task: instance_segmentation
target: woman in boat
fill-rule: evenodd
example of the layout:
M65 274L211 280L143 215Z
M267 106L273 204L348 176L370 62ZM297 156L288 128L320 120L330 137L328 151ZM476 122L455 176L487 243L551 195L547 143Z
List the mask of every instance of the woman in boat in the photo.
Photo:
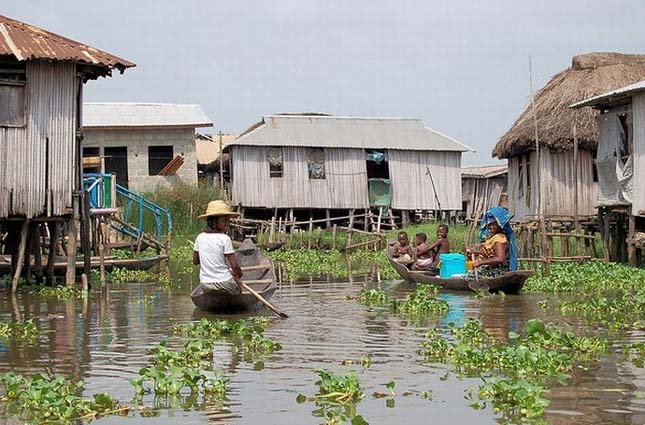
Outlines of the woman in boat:
M235 257L231 239L226 233L229 227L231 217L240 215L232 211L224 201L213 201L209 203L205 214L198 216L202 219L206 219L207 229L198 235L195 241L193 256L193 264L200 265L200 283L206 292L223 292L231 294L239 294L241 289L237 282L242 278L242 271Z
M475 261L472 268L478 269L478 276L489 278L498 276L508 272L517 270L517 260L515 236L510 223L512 215L506 208L500 207L494 207L487 211L482 220L480 228L480 239L482 242L479 252L466 251L467 255L475 254Z

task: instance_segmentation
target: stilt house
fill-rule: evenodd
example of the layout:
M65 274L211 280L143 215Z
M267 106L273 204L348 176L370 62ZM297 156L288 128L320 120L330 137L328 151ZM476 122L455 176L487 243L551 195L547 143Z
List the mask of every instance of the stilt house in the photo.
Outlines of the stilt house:
M477 219L488 209L492 207L502 205L506 206L506 198L508 167L505 163L501 165L473 166L463 167L461 172L462 178L462 182L463 210L466 214L466 218L471 219Z
M24 253L27 224L30 219L34 224L49 221L68 222L78 217L81 204L79 193L82 178L81 153L82 85L89 80L110 76L113 68L122 72L135 64L116 56L47 31L0 15L0 227L7 232L4 251L13 255L14 269L19 244ZM17 224L18 232L14 231Z
M499 141L491 154L500 159L508 159L509 170L508 179L508 198L509 208L515 215L515 219L531 219L537 217L537 199L539 195L543 213L548 216L572 216L576 213L574 192L577 181L578 204L577 213L581 216L593 216L596 212L597 187L598 175L593 159L596 151L599 133L594 114L590 108L573 110L567 105L645 79L645 55L633 55L614 53L590 53L573 57L571 67L555 75L546 86L536 93L534 107L530 104L509 130ZM535 137L535 118L540 146L540 163L536 164ZM574 137L578 140L579 152L578 164L574 164ZM541 185L537 188L537 172L540 168ZM577 169L577 179L573 171Z
M461 209L461 154L471 149L458 141L427 127L418 119L366 118L331 116L316 114L265 115L261 121L242 134L225 150L231 154L232 203L244 208L269 209L331 210L366 209L373 207L383 207L401 211L430 210L457 211Z
M642 255L645 246L645 80L602 94L572 105L575 109L590 107L597 111L597 123L599 130L599 138L596 159L599 189L596 204L601 214L605 240L605 255L609 260L620 261L628 261L632 266L642 262Z

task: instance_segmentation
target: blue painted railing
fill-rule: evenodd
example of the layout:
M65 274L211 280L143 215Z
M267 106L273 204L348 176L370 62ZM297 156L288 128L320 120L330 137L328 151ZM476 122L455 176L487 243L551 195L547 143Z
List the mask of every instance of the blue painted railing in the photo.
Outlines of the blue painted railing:
M161 242L164 236L169 236L172 231L172 217L170 211L148 200L141 194L132 191L120 185L116 184L116 180L112 174L87 173L83 177L84 188L89 196L91 209L117 208L117 204L123 208L122 213L124 222L129 226L112 224L117 230L134 238L138 238L143 233L148 214L151 214L154 221L156 239Z

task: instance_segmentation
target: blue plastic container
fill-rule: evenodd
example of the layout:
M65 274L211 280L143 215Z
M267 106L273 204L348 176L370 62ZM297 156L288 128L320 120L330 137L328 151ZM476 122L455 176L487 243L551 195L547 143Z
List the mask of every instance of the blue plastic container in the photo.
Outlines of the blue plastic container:
M464 254L456 253L448 253L440 255L441 266L440 267L440 277L444 278L448 278L454 275L462 275L466 273L466 258Z

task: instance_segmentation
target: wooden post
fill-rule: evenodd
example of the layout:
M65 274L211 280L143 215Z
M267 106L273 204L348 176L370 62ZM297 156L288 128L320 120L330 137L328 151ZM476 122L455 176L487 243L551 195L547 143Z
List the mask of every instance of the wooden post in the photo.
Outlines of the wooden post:
M88 278L86 274L82 272L81 277L82 285L82 289L85 293L86 292L89 290Z
M73 287L75 283L76 273L76 259L77 237L77 226L75 218L71 218L68 223L69 224L68 235L68 239L66 249L67 260L66 283L66 287Z
M334 223L332 229L332 250L335 250L336 248L337 229L337 225L338 224Z
M383 207L379 207L379 212L378 216L376 229L376 233L380 234L381 230L381 223L383 211Z
M42 285L43 277L43 273L42 254L41 250L40 227L40 223L36 223L30 228L31 236L31 251L34 257L34 275L37 283Z
M308 231L309 235L308 234L307 248L310 249L311 249L311 241L313 234L313 214L311 210L310 211L310 215Z
M633 241L633 237L635 236L635 223L636 217L630 213L628 217L629 222L628 227L627 243L628 263L631 266L636 267L637 263L636 248Z
M352 235L353 230L354 220L354 209L350 209L350 216L348 230L347 247L349 247L352 243L352 239L353 233Z
M273 215L271 220L269 236L269 243L273 243L274 239L275 226L276 222L276 217L277 216Z
M22 269L22 265L24 260L26 248L27 240L27 236L29 224L30 220L26 219L23 223L20 234L20 241L18 251L17 263L15 265L15 271L12 282L12 293L16 293L18 284Z
M605 208L605 213L603 217L603 250L604 258L605 262L609 262L611 260L610 255L609 245L610 241L610 223L609 214Z
M573 159L574 163L574 174L573 172L574 180L574 222L575 234L578 235L580 228L579 222L578 199L578 190L579 156L579 150L577 134L577 128L575 122L573 128L574 150L574 155ZM577 256L581 255L580 254L579 249L579 238L575 237L575 251Z
M88 284L90 283L91 263L90 230L90 208L89 197L83 189L81 192L81 236L81 247L83 255L83 270L88 280Z
M326 209L326 229L329 229L331 226L331 217L330 210L328 209Z
M368 227L369 225L368 220L370 215L370 211L369 209L365 209L364 212L365 215L364 220L364 231L368 231Z
M49 222L49 227L50 239L48 256L46 270L46 284L49 286L53 286L54 282L54 267L56 252L58 244L58 240L60 231L60 225L55 221Z

